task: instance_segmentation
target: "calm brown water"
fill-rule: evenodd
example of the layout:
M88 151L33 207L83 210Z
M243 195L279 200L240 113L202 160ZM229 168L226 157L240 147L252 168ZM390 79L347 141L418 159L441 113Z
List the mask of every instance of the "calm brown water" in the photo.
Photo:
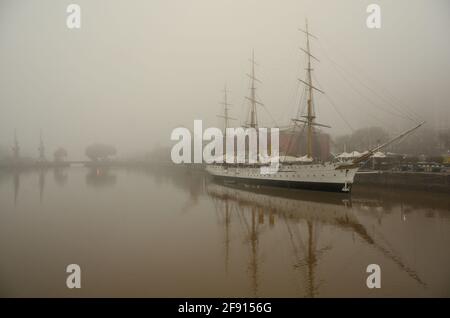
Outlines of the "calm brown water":
M28 296L89 297L235 297L248 296L271 297L333 297L450 296L450 199L448 195L419 192L386 190L355 186L352 196L326 193L226 186L213 183L199 173L182 171L109 169L96 171L81 167L60 170L34 171L17 173L0 171L0 297ZM66 288L66 266L73 263L81 266L82 289ZM368 289L366 285L366 267L373 263L381 266L381 289Z

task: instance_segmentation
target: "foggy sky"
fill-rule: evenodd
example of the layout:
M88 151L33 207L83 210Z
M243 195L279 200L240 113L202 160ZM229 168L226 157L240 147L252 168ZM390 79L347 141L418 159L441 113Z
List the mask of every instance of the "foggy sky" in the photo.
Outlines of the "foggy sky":
M392 107L360 85L356 88L384 109L378 109L354 91L339 74L330 59L362 79L382 96L387 91L434 127L449 127L450 111L450 2L446 0L349 1L251 0L159 0L137 1L114 0L92 1L73 0L67 1L53 0L38 1L0 0L0 147L10 149L15 128L23 153L36 157L40 131L42 127L48 158L58 146L66 147L71 159L84 159L84 148L92 142L112 143L122 155L147 150L156 145L168 145L171 130L178 126L193 127L193 119L203 119L208 127L221 125L216 116L221 110L222 90L225 82L230 90L231 115L244 121L247 108L244 98L248 94L250 65L249 61L253 48L259 65L255 71L259 80L257 94L278 125L285 125L296 113L296 91L299 85L297 78L304 78L304 55L299 48L304 46L304 34L299 31L308 16L311 32L320 39L312 41L312 52L321 62L314 64L314 79L333 101L353 129L370 125L383 126L393 132L411 124L406 120L392 115ZM316 96L317 121L334 126L329 132L334 135L352 132L324 96ZM66 26L66 6L71 3L80 4L82 11L82 26L80 30L69 30ZM371 3L379 3L382 11L382 27L377 31L366 27L366 6ZM262 124L275 125L264 109L259 109Z

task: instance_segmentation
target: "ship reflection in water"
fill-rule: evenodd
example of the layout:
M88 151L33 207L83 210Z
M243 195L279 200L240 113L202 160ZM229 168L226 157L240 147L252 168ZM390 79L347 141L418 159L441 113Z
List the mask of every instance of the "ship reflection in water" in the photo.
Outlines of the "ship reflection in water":
M214 183L202 173L178 169L92 169L74 167L60 170L0 171L0 264L1 296L39 296L208 297L224 296L293 297L335 297L450 296L450 199L444 194L381 189L355 186L351 195ZM82 289L70 291L65 285L65 267L74 262L82 267ZM378 264L381 268L381 289L368 289L366 268L369 264Z

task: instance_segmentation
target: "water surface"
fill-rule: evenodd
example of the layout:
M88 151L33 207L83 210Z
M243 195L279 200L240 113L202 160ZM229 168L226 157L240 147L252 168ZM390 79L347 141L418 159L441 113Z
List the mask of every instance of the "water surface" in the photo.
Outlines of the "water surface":
M355 186L352 195L216 184L198 172L174 169L90 169L82 167L24 171L0 171L0 296L7 297L109 297L335 297L450 296L450 202L449 195ZM82 272L82 289L73 290L66 288L66 266L73 263L80 265ZM366 266L377 263L381 268L381 289L368 289L366 285Z

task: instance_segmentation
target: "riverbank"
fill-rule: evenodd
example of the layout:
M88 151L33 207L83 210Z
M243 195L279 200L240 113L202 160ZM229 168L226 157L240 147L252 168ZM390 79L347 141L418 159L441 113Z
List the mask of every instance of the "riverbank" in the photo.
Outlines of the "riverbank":
M450 172L437 173L429 172L409 172L377 171L361 171L356 174L354 182L354 187L361 185L366 185L377 186L387 188L395 188L421 190L428 191L450 193ZM62 163L48 162L11 165L12 164L4 165L0 164L0 169L13 170L27 170L39 168L60 168L69 167L75 164L81 164L87 167L94 168L109 168L118 167L137 168L154 167L176 169L185 169L191 171L205 172L203 164L185 164L177 165L167 162L127 162L123 161L103 162L63 162Z

